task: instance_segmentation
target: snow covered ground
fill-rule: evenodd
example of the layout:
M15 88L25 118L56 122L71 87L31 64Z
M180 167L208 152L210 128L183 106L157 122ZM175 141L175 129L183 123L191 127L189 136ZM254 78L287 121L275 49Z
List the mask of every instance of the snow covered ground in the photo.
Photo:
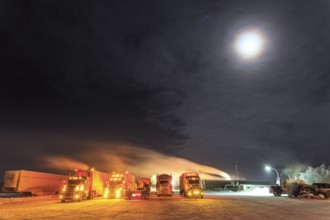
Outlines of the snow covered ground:
M273 219L280 220L298 220L326 219L330 220L330 200L310 199L290 199L285 196L279 197L274 197L266 192L243 193L216 193L208 192L204 199L189 199L176 195L166 198L160 198L153 196L148 200L132 200L128 201L120 199L107 199L99 198L92 200L87 200L80 202L72 202L62 203L54 196L23 198L16 198L8 199L0 198L0 219L124 219L145 219L152 220L159 219L163 220L168 219L211 219L238 220L242 219L253 220Z

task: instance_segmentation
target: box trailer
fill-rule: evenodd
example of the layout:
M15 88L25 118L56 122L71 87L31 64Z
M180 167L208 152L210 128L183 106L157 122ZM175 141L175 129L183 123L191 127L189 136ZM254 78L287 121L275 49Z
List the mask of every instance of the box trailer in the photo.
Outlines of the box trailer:
M59 194L60 191L66 180L67 182L67 176L47 173L31 171L23 170L10 170L5 172L4 181L2 189L2 192L14 192L18 193L22 196L31 196L46 195Z

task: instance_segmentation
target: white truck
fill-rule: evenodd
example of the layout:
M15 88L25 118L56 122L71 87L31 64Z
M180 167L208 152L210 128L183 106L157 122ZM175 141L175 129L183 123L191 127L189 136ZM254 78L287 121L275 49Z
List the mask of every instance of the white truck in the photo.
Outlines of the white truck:
M4 181L2 189L2 192L20 193L20 196L31 196L59 194L63 186L65 181L69 178L67 176L47 173L31 171L23 170L10 170L5 172Z

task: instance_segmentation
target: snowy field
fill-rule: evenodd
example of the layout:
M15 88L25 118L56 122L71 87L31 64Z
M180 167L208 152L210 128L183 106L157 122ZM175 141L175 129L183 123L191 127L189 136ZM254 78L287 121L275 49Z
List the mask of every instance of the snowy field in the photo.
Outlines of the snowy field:
M153 196L147 201L138 200L108 199L99 198L92 200L85 200L81 202L74 202L60 203L56 196L24 198L0 198L0 219L128 219L143 219L152 220L159 219L163 220L168 219L210 219L237 220L241 219L254 220L270 219L283 220L298 220L326 219L330 220L330 200L312 199L290 199L285 196L279 197L274 197L266 192L259 192L253 195L253 193L212 193L208 192L204 199L188 199L178 195L166 198L160 198Z

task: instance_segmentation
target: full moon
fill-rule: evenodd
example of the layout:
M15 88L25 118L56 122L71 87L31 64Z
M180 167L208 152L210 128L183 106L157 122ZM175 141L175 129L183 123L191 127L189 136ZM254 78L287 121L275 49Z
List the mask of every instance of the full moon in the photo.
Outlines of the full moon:
M249 59L254 58L261 54L263 50L263 46L264 42L263 37L258 32L252 31L250 32L246 32L239 35L236 41L235 46L236 51L240 54L241 57L245 59Z

